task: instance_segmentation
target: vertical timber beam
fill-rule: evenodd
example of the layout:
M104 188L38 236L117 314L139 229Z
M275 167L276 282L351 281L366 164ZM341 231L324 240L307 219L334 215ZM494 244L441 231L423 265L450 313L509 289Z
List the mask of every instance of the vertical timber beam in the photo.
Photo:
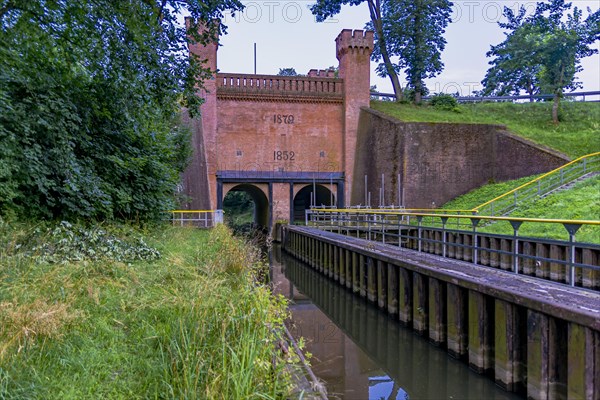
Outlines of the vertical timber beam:
M469 366L478 373L482 374L490 371L493 367L493 356L492 337L494 321L493 314L493 309L490 310L487 297L483 294L473 290L469 290L468 295L468 336L469 342L468 346L469 350Z
M345 258L346 270L346 287L350 289L352 288L353 280L352 269L353 261L353 253L349 250L345 250L346 254Z
M517 306L513 304L497 299L495 300L494 355L495 363L494 370L496 383L504 389L511 392L520 391L525 386L525 363L524 356L526 349L525 339L523 329L525 322L520 314Z
M398 314L398 306L399 286L398 267L392 264L388 263L387 266L387 307L388 313L394 316Z
M346 260L347 250L341 247L339 249L339 281L340 285L344 286L346 282Z
M404 268L399 267L399 306L398 310L399 314L399 320L404 324L408 326L413 322L413 312L412 302L413 296L412 291L412 272Z
M386 263L380 260L377 260L377 300L379 308L385 309L387 302L387 268Z
M377 303L377 280L376 275L377 271L376 266L376 261L371 257L366 257L367 279L367 297L370 302Z
M367 294L367 290L366 267L366 259L364 255L360 254L359 255L359 272L358 277L359 289L360 296L366 298Z
M446 323L447 319L446 306L446 284L440 280L429 277L429 312L429 339L435 344L442 347L446 342Z
M468 352L468 301L467 290L448 282L447 287L447 345L449 354L458 359L466 359Z
M567 343L568 337L564 322L535 311L528 310L527 319L527 397L533 399L550 399L566 397L567 391Z
M358 253L354 252L352 252L352 288L354 293L360 293L360 275L361 269L359 264L361 260L361 258Z
M419 335L426 335L428 331L428 277L413 271L413 328Z

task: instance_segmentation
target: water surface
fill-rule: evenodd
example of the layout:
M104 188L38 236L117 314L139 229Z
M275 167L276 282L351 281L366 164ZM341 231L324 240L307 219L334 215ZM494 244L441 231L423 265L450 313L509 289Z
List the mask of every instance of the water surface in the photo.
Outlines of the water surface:
M272 279L276 293L280 293L290 300L291 323L290 330L297 340L302 336L306 343L306 350L312 354L311 363L314 373L325 382L330 398L355 400L370 399L384 400L391 399L473 399L512 400L521 398L501 389L492 380L471 371L466 364L450 357L445 350L435 346L360 297L320 274L275 246L270 254Z

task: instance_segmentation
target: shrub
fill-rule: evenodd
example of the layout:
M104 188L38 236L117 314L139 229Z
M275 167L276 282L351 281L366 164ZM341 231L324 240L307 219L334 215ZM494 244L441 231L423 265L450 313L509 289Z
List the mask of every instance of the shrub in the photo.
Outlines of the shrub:
M455 97L449 94L439 93L432 96L432 97L429 103L432 106L437 109L453 111L458 111L458 102Z

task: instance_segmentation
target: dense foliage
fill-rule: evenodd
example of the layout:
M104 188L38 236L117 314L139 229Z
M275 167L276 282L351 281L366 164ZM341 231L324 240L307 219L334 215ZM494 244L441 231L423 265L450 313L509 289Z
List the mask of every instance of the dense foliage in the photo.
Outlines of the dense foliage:
M440 93L431 97L429 104L435 108L441 110L446 110L453 111L458 109L458 102L454 96L448 94Z
M280 68L278 73L277 74L277 75L282 76L297 76L299 75L293 67L289 67L287 68Z
M507 22L500 22L500 26L508 31L505 41L491 48L487 55L494 58L484 80L484 94L519 94L523 89L530 95L540 92L554 95L554 106L552 110L553 123L559 123L559 102L564 90L581 88L581 83L576 81L576 73L581 71L580 59L599 52L591 45L600 39L600 9L593 12L588 8L588 17L583 19L583 11L575 7L570 14L572 4L561 0L538 3L533 15L527 16L526 8L522 6L516 15L510 8L505 7L504 12Z
M195 0L142 0L123 2L104 0L67 1L63 0L1 0L0 5L0 163L0 215L41 218L151 218L172 207L176 184L189 156L189 134L176 126L180 108L186 105L192 115L196 115L200 101L196 94L197 78L207 77L200 60L188 58L186 29L176 20L184 11L196 20L214 20L226 9L240 10L241 4L236 0L222 0L207 3ZM210 41L224 27L211 23L206 35L192 35L194 41ZM192 23L190 34L198 28Z

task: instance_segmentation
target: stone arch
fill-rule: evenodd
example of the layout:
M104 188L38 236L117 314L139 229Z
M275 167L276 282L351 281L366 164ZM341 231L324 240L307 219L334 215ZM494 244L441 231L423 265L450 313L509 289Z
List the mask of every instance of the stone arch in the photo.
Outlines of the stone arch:
M268 227L269 221L269 205L268 196L262 188L254 184L246 183L242 183L238 184L232 184L230 188L224 193L223 200L229 192L236 191L244 191L252 198L254 205L254 223L259 226L264 227Z
M298 190L294 197L293 203L294 213L293 211L294 221L304 221L305 217L305 210L310 208L311 195L316 187L316 206L330 206L336 204L336 196L328 187L320 184L313 186L311 183Z

